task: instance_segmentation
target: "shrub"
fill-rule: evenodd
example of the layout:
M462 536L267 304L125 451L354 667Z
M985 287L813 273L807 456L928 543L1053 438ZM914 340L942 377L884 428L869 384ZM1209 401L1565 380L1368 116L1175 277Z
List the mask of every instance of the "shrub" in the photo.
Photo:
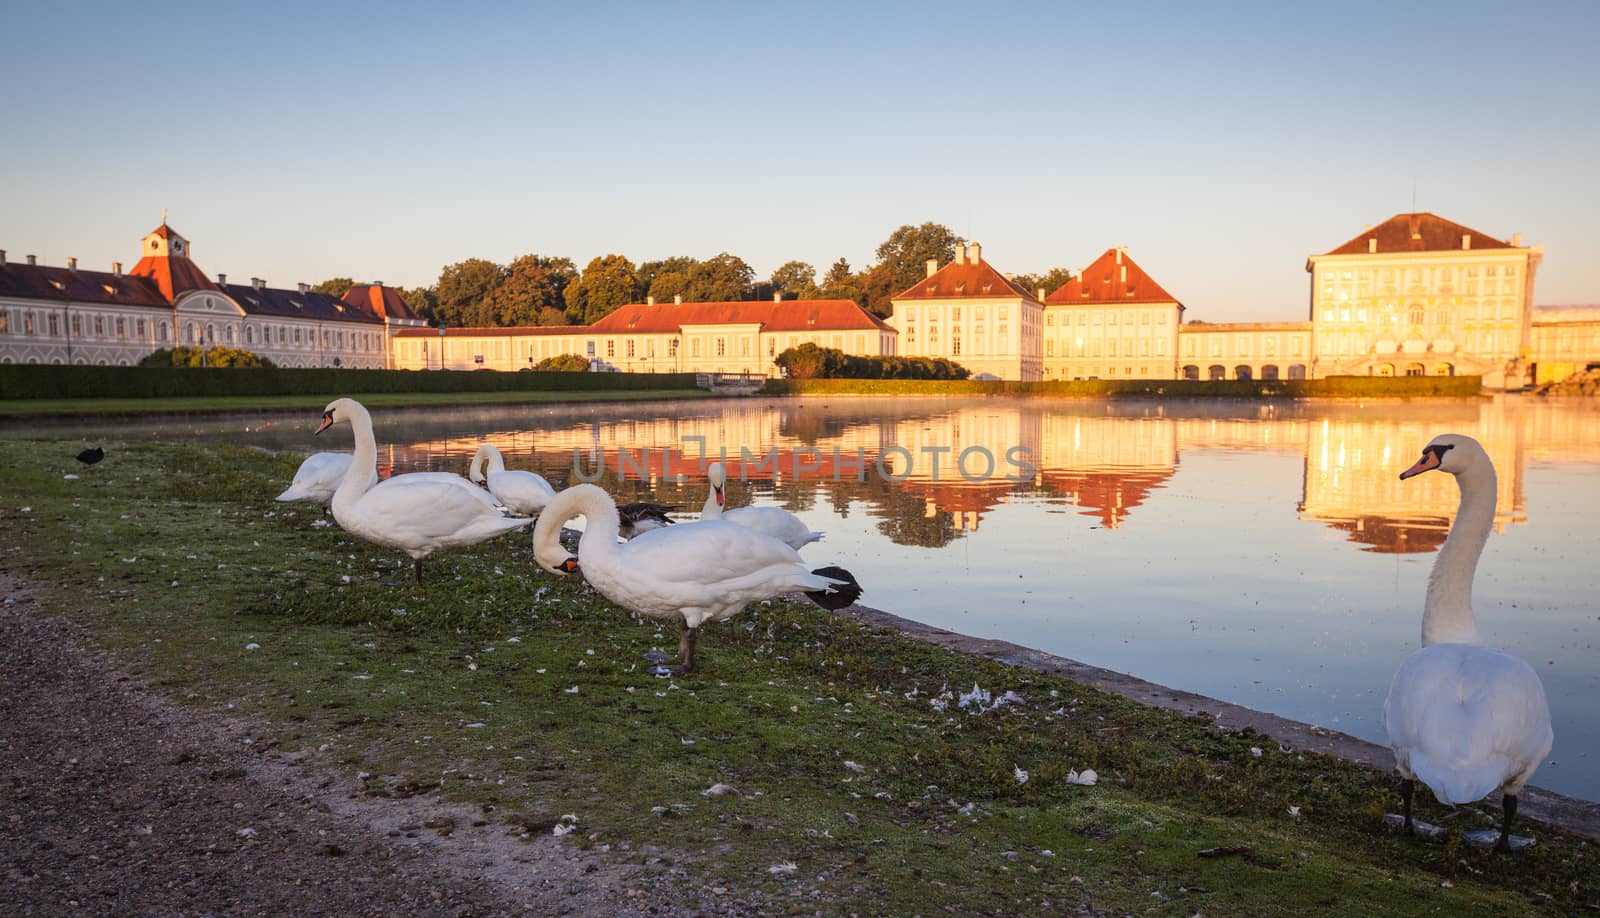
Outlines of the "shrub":
M173 349L158 349L140 360L138 367L216 367L220 368L275 367L274 363L269 359L255 354L247 350L217 345L205 351L197 347L181 345Z
M943 358L886 356L851 356L837 349L820 347L809 342L785 350L773 361L784 371L786 378L799 380L836 378L875 379L964 380L970 376L970 370Z
M536 371L561 372L587 372L591 365L589 359L580 355L567 353L545 358L539 361L532 369Z
M1481 393L1481 376L1431 376L1427 377L1331 377L1314 380L1236 380L1214 381L1188 380L1091 380L1026 382L959 379L852 379L768 380L762 394L972 395L1083 398L1340 398L1478 397Z

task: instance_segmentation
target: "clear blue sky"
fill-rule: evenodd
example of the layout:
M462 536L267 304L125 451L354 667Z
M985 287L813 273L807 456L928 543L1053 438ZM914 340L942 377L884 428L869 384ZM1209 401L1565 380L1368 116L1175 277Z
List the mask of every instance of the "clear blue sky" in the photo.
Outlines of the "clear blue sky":
M0 249L99 268L136 259L138 241L167 208L204 269L286 285L340 275L407 286L431 283L442 265L476 255L503 262L529 251L586 261L611 251L639 260L732 251L763 276L790 258L824 269L841 255L859 270L895 226L934 220L979 241L998 269L1019 273L1085 265L1108 246L1122 245L1199 318L1216 321L1303 319L1308 295L1304 261L1413 204L1502 238L1518 232L1547 249L1537 288L1538 303L1600 303L1600 3L1362 3L986 4L598 4L125 3L0 3L0 80L6 102L0 135Z

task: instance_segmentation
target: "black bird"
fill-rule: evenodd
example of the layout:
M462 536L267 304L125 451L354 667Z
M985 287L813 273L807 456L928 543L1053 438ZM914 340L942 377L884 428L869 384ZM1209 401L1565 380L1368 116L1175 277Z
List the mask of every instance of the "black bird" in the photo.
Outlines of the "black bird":
M812 570L813 574L843 582L830 591L809 591L804 594L818 605L830 611L842 609L856 602L864 592L862 588L851 573L844 569L836 566L828 566Z
M99 447L91 449L86 449L77 454L76 459L80 462L86 465L92 465L101 461L105 455L103 448Z

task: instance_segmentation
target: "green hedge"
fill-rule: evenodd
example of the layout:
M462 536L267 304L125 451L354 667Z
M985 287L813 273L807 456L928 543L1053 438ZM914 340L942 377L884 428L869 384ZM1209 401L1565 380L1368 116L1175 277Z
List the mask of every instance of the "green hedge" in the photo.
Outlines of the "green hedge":
M0 365L0 399L67 398L122 398L336 394L511 391L582 391L694 389L695 374L662 374L466 371L437 370L427 371L397 370L250 368L202 368Z
M1377 377L1337 376L1314 380L1234 380L1212 381L1188 380L1097 380L1018 382L1014 381L827 379L801 380L769 380L761 392L770 395L804 395L808 394L1036 396L1098 398L1136 397L1150 398L1466 397L1481 395L1481 376Z

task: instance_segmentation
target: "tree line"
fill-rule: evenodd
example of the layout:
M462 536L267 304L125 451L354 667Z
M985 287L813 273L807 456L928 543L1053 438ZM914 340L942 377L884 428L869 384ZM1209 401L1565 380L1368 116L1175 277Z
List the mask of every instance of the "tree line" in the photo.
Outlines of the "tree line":
M902 225L876 249L877 262L856 271L845 258L836 259L820 277L814 265L793 259L761 281L746 261L726 251L705 260L682 256L636 264L623 255L609 254L592 259L580 272L570 258L527 254L505 265L474 257L444 267L433 286L401 289L401 295L416 312L433 324L446 327L552 326L593 323L621 306L651 297L665 304L680 295L685 302L767 300L780 291L786 299L850 299L880 318L891 314L890 299L924 278L926 261L936 259L941 266L953 260L956 247L966 241L942 224L927 222L918 226ZM1057 266L1041 274L1016 275L1014 282L1031 293L1042 287L1050 292L1072 277L1072 271ZM339 277L324 281L313 289L337 297L356 284L351 278Z

